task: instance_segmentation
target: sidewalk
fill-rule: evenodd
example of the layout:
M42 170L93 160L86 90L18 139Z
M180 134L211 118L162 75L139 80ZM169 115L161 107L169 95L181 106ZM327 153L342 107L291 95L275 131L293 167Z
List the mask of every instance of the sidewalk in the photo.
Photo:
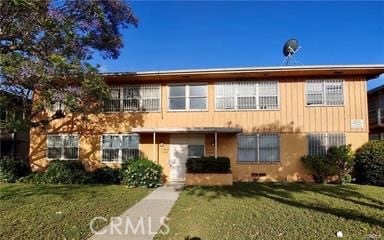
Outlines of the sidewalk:
M154 190L154 191L137 203L108 225L98 232L103 234L95 234L88 240L151 240L156 234L164 220L164 219L169 213L179 195L179 191L177 187L171 186L163 186Z

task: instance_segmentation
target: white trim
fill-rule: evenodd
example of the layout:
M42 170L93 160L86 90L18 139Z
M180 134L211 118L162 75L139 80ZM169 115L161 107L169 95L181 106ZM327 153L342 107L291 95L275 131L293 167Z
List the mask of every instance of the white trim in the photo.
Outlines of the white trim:
M380 70L384 69L384 64L358 64L356 65L317 65L295 66L286 66L264 67L252 67L230 68L217 68L195 69L189 69L171 70L153 71L131 72L119 72L105 73L101 73L102 76L119 75L163 75L170 74L168 75L187 74L212 73L219 73L254 72L259 72L282 71L292 71L303 70L307 71L320 70L371 70Z
M57 160L68 161L76 161L80 159L80 154L79 156L80 150L80 137L77 133L71 134L62 133L50 134L48 132L47 136L46 145L46 159L49 161ZM64 158L64 150L63 137L65 137L66 136L73 136L77 137L77 158ZM49 146L48 145L48 140L49 136L59 136L61 140L61 151L60 158L49 158L48 155Z

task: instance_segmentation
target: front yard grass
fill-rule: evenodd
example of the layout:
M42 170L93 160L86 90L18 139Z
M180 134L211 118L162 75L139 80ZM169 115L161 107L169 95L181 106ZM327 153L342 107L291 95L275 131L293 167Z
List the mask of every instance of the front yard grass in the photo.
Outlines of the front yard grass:
M151 190L143 188L128 188L124 186L106 185L37 185L15 184L0 184L0 233L1 239L85 239L92 235L89 226L91 219L97 216L101 216L107 218L118 216L130 207L147 195ZM107 223L98 220L96 229L100 229Z
M384 188L371 186L349 185L339 186L329 185L260 183L238 183L231 187L194 187L185 189L176 203L169 216L170 234L162 236L158 234L155 239L202 239L206 240L217 239L312 239L336 239L336 231L342 231L345 239L384 239Z

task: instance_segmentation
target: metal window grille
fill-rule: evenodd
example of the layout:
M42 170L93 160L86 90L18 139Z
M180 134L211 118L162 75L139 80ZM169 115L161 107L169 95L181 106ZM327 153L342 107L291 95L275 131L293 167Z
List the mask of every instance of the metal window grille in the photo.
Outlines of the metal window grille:
M259 157L258 161L261 162L273 163L274 162L279 162L280 156L280 142L279 135L277 134L260 134L259 137Z
M141 85L127 85L119 87L112 87L110 90L110 98L104 102L104 112L114 112L125 111L123 112L141 111L152 112L160 110L160 85L152 84L145 84Z
M241 162L256 162L258 158L258 149L257 145L258 145L257 139L257 135L249 135L239 134L238 137L238 161Z
M236 84L232 82L233 83L227 82L223 82L221 83L217 83L215 86L215 92L216 96L215 99L216 105L216 109L222 110L229 109L235 109L235 98L234 100L235 92L235 88Z
M325 92L325 97L326 105L342 105L344 104L343 81L341 80L326 80L325 82L324 80Z
M344 93L343 80L307 80L306 83L306 105L344 105Z
M78 136L70 135L48 135L47 142L47 158L50 159L72 160L77 160L78 158L79 147L78 145L79 140Z
M219 110L231 109L235 110L268 109L278 109L278 81L263 81L259 82L221 82L217 83L215 87L215 91L216 109Z
M104 112L119 112L120 110L120 88L115 87L110 89L110 99L104 101L104 103L103 108Z
M136 134L130 134L126 135L102 135L102 162L120 162L128 160L139 156L139 136Z
M280 139L278 134L256 134L252 135L238 134L238 162L249 162L270 163L279 162L280 156Z
M259 85L259 108L262 109L277 109L278 107L278 83L275 81L266 81L264 82L260 82Z
M307 136L308 140L308 151L309 155L316 156L325 156L330 146L338 146L345 145L345 135L343 134L331 134L325 133L323 134L310 134Z
M237 99L234 100L238 100L237 101L235 105L238 109L257 109L257 104L258 106L257 99L257 83L249 82L239 82L236 87L237 92L236 93Z
M122 155L122 161L126 161L128 160L139 156L139 135L135 134L131 134L133 135L123 135L122 138L122 143L121 147Z

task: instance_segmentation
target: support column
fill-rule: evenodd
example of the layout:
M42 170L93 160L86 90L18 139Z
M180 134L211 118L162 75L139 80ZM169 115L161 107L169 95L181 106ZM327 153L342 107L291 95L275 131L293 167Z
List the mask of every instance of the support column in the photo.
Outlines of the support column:
M215 143L215 158L217 158L217 132L215 132L215 141L214 139Z

